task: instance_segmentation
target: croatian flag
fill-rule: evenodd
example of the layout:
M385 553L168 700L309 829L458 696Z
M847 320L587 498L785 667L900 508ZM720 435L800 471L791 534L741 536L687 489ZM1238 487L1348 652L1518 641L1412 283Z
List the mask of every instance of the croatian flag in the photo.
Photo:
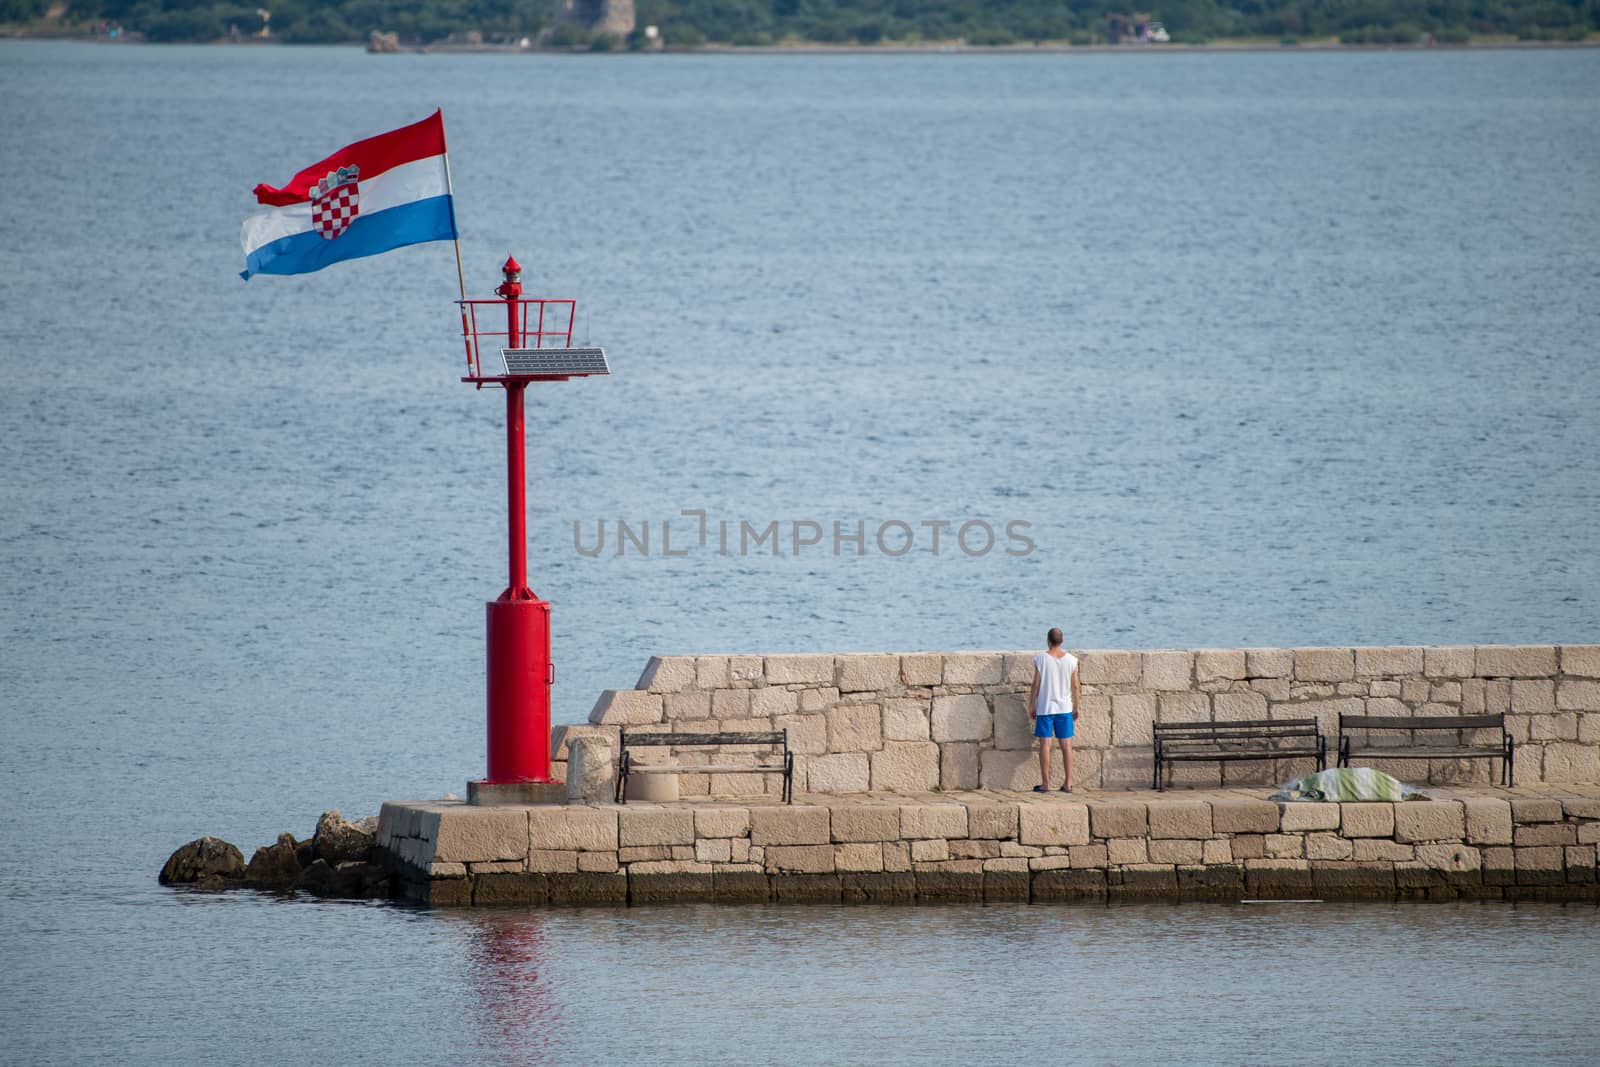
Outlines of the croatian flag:
M296 174L282 189L258 184L254 195L267 209L244 220L241 237L247 263L242 278L257 274L292 274L312 272L339 261L373 255L406 245L457 238L441 112L414 124L351 144Z

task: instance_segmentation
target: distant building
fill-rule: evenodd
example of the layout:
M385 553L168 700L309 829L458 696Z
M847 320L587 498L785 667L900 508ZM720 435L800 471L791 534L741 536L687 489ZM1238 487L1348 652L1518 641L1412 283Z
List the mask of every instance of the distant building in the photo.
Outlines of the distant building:
M554 0L554 21L557 25L574 22L593 33L608 33L624 38L632 33L636 26L635 0Z

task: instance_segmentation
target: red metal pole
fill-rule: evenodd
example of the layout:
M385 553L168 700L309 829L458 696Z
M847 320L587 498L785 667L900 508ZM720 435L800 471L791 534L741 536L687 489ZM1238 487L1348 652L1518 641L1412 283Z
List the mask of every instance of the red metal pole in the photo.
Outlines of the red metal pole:
M524 394L526 382L507 382L506 389L509 561L509 585L501 600L531 599L533 593L528 589L526 565L525 473Z

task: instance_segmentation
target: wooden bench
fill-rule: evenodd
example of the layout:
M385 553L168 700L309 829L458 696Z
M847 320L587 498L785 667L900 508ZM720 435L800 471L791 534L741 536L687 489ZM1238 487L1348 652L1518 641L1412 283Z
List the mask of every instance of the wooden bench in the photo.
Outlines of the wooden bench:
M783 777L782 797L785 803L793 803L793 755L787 746L787 730L698 734L647 732L630 733L624 729L620 736L621 755L615 796L619 802L626 803L626 783L630 774L750 774L781 773ZM750 763L716 762L686 763L636 764L630 748L662 747L672 749L697 749L720 748L724 746L768 746L773 749L766 762Z
M1407 717L1352 715L1340 714L1337 765L1348 767L1353 757L1364 761L1378 759L1501 759L1501 785L1514 785L1514 741L1505 730L1503 714L1468 716L1415 716ZM1369 730L1411 733L1411 744L1397 740L1353 746L1350 731ZM1454 734L1455 745L1418 743L1418 734L1429 732ZM1464 731L1499 731L1498 741L1471 743L1463 735ZM1494 765L1490 762L1491 779Z
M1316 759L1318 770L1326 769L1325 742L1314 718L1276 720L1244 720L1231 722L1157 723L1152 725L1154 745L1153 788L1164 790L1162 764L1183 761L1220 762L1235 760L1283 759L1304 757Z

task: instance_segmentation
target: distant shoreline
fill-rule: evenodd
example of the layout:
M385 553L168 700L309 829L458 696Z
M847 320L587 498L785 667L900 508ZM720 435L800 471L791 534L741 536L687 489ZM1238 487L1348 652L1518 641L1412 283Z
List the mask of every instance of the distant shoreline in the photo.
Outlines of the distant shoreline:
M1028 55L1113 54L1134 55L1323 52L1446 52L1592 49L1600 46L1600 37L1581 41L1486 40L1463 43L1401 44L1349 44L1323 39L1289 43L1250 39L1222 40L1200 44L1123 45L1101 44L1073 46L1060 41L1037 44L982 45L935 43L848 45L813 42L751 46L713 44L634 50L622 48L600 51L583 48L523 48L515 45L438 43L433 45L403 46L396 52L375 54L455 54L560 56L581 55L627 56L684 55L770 56L775 55L829 56ZM124 46L163 44L124 37L116 40L80 33L17 32L0 28L0 40L71 42ZM170 43L201 47L280 46L280 40L245 39ZM361 42L326 42L308 46L365 49Z

